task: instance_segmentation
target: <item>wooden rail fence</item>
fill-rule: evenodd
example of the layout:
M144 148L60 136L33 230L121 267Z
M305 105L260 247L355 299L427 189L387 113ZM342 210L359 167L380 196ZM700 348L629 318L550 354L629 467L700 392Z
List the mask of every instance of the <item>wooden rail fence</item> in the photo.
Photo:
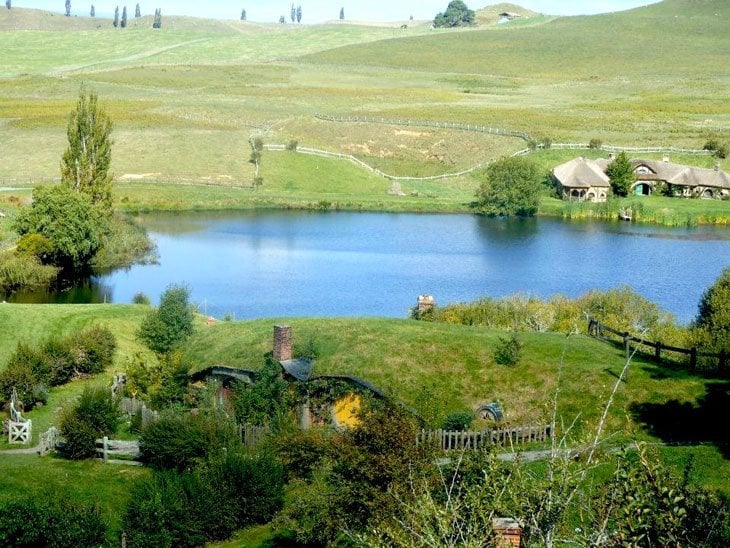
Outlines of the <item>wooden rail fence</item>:
M132 460L137 460L141 454L139 440L110 440L107 436L96 440L96 451L104 461L108 461L111 455L112 458L122 456L130 458Z
M248 448L254 448L260 445L265 438L269 435L270 431L268 427L245 423L238 426L238 431L241 442Z
M426 444L434 444L443 451L462 450L478 450L493 446L523 445L530 442L544 442L552 438L553 433L550 425L489 429L477 431L422 430L417 434L416 441L417 445Z
M728 355L724 353L714 353L702 352L695 348L689 349L667 345L660 342L648 340L634 336L627 332L614 329L601 323L594 318L589 319L588 332L592 337L611 342L621 342L625 349L627 359L631 356L633 342L634 348L638 345L650 348L655 361L662 361L662 352L671 352L689 356L689 364L692 369L699 370L711 370L716 369L708 364L717 359L717 369L726 372L728 368ZM607 335L614 335L621 340L612 339ZM698 358L709 358L709 360L698 360Z

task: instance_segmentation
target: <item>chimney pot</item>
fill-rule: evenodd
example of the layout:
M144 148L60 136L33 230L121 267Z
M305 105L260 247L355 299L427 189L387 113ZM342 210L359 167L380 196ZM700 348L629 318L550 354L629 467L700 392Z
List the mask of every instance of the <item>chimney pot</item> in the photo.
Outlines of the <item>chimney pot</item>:
M274 328L273 355L274 360L281 362L292 360L292 327L285 325L275 325Z
M509 518L494 518L492 521L492 525L495 536L495 542L494 546L498 548L519 548L521 545L522 531L522 527L516 520Z

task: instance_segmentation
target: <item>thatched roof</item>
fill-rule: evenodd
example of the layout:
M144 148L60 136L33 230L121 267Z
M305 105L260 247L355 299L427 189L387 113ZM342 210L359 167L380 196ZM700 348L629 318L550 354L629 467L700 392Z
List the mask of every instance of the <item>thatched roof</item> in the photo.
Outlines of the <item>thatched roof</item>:
M730 175L717 168L702 168L683 165L661 160L631 159L631 163L635 169L641 166L647 167L650 173L642 174L637 174L637 180L644 181L664 181L673 185L694 187L699 186L730 189ZM600 159L595 162L604 172L610 162L606 159Z
M609 187L609 179L596 161L580 157L558 166L553 170L554 175L563 187L574 188L605 187Z

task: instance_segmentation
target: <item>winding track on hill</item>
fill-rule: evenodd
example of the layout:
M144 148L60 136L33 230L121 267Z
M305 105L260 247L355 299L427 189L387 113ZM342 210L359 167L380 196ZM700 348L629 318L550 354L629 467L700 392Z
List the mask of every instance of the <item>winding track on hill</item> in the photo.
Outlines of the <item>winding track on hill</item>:
M76 72L96 66L111 63L122 63L144 59L157 55L182 47L197 43L210 41L210 38L198 38L200 39L191 40L149 50L123 57L108 59L91 63L65 66L47 72L43 75L53 77L60 77L70 73Z

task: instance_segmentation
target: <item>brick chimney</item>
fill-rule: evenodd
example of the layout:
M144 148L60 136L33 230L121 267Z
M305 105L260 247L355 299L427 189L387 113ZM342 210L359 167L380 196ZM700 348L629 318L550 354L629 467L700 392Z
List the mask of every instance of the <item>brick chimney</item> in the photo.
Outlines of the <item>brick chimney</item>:
M494 546L497 548L520 548L522 535L522 527L516 520L509 518L493 518L492 525L495 536L495 541Z
M292 358L292 327L284 325L274 325L273 352L273 359L280 362L291 360Z
M425 313L433 309L435 305L435 301L433 297L427 294L422 294L424 295L419 295L417 302L418 313L421 314Z

